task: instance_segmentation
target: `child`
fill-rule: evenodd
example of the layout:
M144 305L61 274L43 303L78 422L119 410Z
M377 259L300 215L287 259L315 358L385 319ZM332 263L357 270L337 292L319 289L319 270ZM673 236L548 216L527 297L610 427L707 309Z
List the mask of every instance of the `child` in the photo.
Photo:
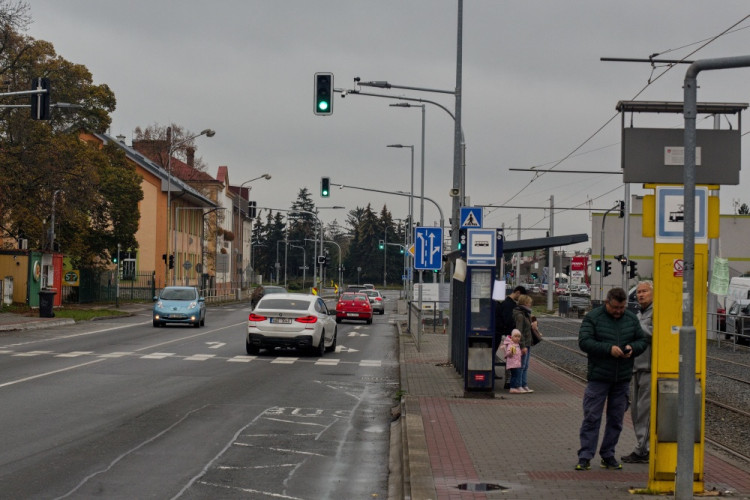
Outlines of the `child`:
M510 335L506 335L503 345L506 361L506 369L510 370L511 374L510 383L510 388L509 392L512 394L521 394L526 392L520 387L521 377L521 348L520 344L521 338L521 332L517 329L513 329Z

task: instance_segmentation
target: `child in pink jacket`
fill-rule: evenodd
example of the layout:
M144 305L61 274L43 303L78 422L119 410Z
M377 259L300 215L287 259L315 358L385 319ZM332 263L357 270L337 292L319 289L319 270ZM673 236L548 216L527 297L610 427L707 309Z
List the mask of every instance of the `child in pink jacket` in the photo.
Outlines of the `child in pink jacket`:
M503 343L503 348L505 353L506 365L506 369L510 370L511 374L510 383L510 388L509 392L512 394L521 394L527 392L520 387L521 377L521 356L522 356L520 343L521 339L521 332L517 329L513 329L510 335L506 336Z

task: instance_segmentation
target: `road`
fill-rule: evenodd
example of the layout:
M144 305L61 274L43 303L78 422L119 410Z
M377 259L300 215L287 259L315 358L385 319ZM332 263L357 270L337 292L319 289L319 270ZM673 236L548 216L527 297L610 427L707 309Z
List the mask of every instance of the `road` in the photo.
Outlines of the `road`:
M246 356L244 337L248 308L242 305L209 308L204 328L167 327L153 329L149 310L135 317L85 323L51 329L0 335L0 490L2 498L246 498L323 499L387 497L389 429L398 383L397 338L388 314L376 317L372 325L345 322L339 325L337 351L318 358L292 350Z

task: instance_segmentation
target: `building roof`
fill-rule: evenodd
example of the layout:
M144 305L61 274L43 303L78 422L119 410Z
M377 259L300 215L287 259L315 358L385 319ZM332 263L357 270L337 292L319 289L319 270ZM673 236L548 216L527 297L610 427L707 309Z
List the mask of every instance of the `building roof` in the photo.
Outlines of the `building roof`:
M126 144L106 134L93 133L93 135L106 144L111 143L123 150L128 158L135 163L161 180L161 188L163 192L166 192L170 183L169 180L171 176L171 192L179 194L181 198L185 199L198 206L202 206L212 208L217 206L214 202L192 187L180 178L176 171L172 175L156 163ZM172 158L172 165L180 168L179 164L183 165L188 168L193 168L174 158Z

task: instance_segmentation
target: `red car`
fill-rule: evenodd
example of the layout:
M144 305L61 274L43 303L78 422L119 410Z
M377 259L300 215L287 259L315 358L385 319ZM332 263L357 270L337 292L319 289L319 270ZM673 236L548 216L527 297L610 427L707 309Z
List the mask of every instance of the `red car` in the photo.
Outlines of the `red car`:
M372 324L373 312L368 296L363 293L355 293L345 292L339 299L336 306L336 322L339 323L344 319L361 320L366 320L366 324Z

